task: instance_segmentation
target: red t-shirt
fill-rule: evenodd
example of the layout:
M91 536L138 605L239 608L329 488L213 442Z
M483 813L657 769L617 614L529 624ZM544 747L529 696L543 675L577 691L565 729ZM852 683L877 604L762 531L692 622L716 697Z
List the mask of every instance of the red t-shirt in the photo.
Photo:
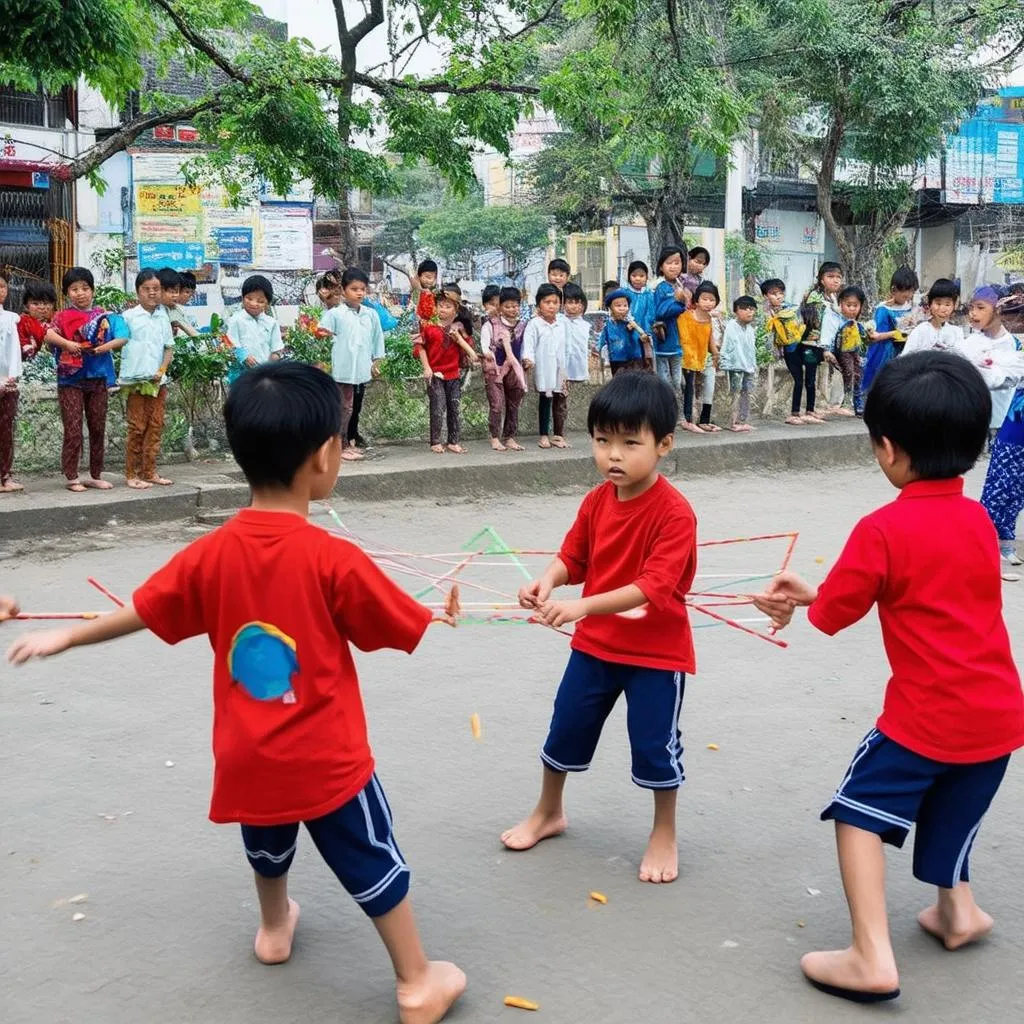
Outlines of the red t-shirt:
M642 590L650 602L630 615L589 615L577 622L571 646L576 650L610 662L684 672L695 672L695 652L685 601L696 571L696 518L688 501L660 474L656 483L638 498L620 502L615 485L609 481L587 493L575 522L565 538L558 556L568 570L570 584L583 583L583 597L605 593L633 584Z
M460 376L460 359L461 347L454 341L449 333L451 329L431 324L420 324L420 342L414 347L414 355L418 358L420 349L425 350L430 367L435 374L440 372L445 380L453 380Z
M350 643L366 652L388 647L412 653L431 620L431 612L399 588L356 546L313 525L295 513L244 510L224 526L182 550L133 594L134 607L149 629L168 643L207 633L214 651L213 720L214 777L210 813L212 821L266 825L308 820L327 814L353 799L365 786L375 770Z
M808 615L812 624L830 636L859 620L876 604L891 672L877 728L892 740L925 757L945 763L974 763L998 758L1024 745L1024 698L1002 615L1002 588L997 535L983 506L963 496L963 479L913 482L905 487L895 501L866 516L855 527L839 559L823 583Z

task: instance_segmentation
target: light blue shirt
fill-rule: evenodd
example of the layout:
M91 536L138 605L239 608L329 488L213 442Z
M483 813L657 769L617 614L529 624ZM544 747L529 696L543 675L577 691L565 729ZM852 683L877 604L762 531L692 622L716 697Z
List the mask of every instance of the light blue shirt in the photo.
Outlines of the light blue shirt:
M284 348L278 321L264 312L255 318L243 309L239 309L229 318L226 332L235 347L235 356L239 363L243 363L251 356L259 363L265 363L270 360L271 354L279 352Z
M120 381L126 383L151 380L158 372L163 362L165 350L174 347L171 322L165 307L159 304L151 314L140 305L127 310L121 315L130 330L130 337L121 350Z
M324 313L320 320L321 327L332 332L334 336L331 359L331 370L333 378L340 383L361 385L372 378L372 362L385 356L384 336L380 319L375 309L361 305L357 311L344 302Z
M752 324L742 325L736 320L729 320L725 328L724 339L720 355L720 369L725 370L740 371L751 373L757 370L756 347L756 331Z

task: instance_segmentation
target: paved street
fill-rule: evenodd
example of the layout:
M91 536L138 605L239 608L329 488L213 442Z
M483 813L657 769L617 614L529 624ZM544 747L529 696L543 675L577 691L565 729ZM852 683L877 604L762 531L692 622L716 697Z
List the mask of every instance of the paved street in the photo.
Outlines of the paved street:
M537 754L567 650L566 639L536 627L468 625L457 631L434 629L413 658L391 653L358 657L377 763L396 815L398 839L413 869L413 894L429 953L455 959L469 974L470 989L451 1020L473 1024L517 1019L501 1002L508 993L539 1001L538 1019L557 1024L670 1024L708 1021L792 1024L864 1020L866 1011L818 995L801 980L797 962L802 951L846 942L848 928L829 827L816 818L879 707L887 670L874 615L833 641L798 623L785 651L722 626L697 631L699 674L689 682L682 711L688 782L680 800L681 878L671 887L642 886L635 877L650 820L650 796L631 785L623 709L615 710L592 773L569 782L569 833L524 855L504 852L497 835L531 808L540 772ZM265 968L254 961L255 898L237 830L206 821L210 779L210 649L203 639L172 649L143 635L20 670L0 667L1 893L8 937L0 964L0 1020L5 1024L381 1024L395 1020L390 965L371 928L304 839L293 872L293 893L304 909L294 955L287 967ZM891 854L890 905L904 996L878 1013L934 1024L1020 1020L1024 914L1024 858L1019 825L1024 779L1013 765L972 857L979 900L998 920L993 938L979 948L947 955L914 922L931 893L911 877L910 849ZM794 567L812 577L821 576L857 517L895 494L877 471L846 468L825 473L754 474L675 481L694 502L703 540L800 529ZM103 609L102 599L84 581L92 574L123 596L197 531L180 525L113 530L99 518L94 527L60 539L0 544L0 591L15 591L27 610ZM514 547L553 548L572 519L580 495L336 506L351 530L406 550L453 551L489 523ZM702 572L753 574L774 568L780 548L709 550ZM1023 641L1024 583L1007 586L1007 620L1018 648ZM519 582L513 570L492 569L485 580L513 591ZM483 722L482 742L474 742L468 722L475 710ZM606 907L587 903L591 889L608 894ZM4 646L23 626L0 629Z

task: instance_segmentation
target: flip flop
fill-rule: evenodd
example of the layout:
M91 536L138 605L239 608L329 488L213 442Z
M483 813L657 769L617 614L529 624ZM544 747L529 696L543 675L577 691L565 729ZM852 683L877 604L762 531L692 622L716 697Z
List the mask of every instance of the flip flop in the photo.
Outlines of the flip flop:
M893 1000L900 996L900 988L883 993L850 989L831 985L808 977L807 979L812 986L825 994L859 1004L874 1004Z

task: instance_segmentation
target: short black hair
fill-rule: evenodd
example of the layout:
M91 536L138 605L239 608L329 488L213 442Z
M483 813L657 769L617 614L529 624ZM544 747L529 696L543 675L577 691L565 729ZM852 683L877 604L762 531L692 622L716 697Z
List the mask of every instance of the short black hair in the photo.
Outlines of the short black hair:
M68 290L73 283L83 282L87 284L90 289L95 289L94 277L91 271L87 268L75 266L68 269L64 274L62 280L62 292L67 295Z
M821 287L824 276L830 273L837 272L842 273L843 269L841 265L834 261L825 261L819 267L816 279L817 287Z
M342 274L340 280L340 284L342 288L347 288L350 283L359 282L369 287L369 277L363 270L357 267L349 267Z
M761 294L765 296L772 291L779 291L786 292L786 283L781 279L775 278L765 280L761 283L760 288Z
M610 292L618 289L621 287L619 282L613 279L609 279L602 283L602 298Z
M23 285L22 296L23 308L30 301L57 303L57 297L56 290L52 283L44 281L29 280Z
M960 290L957 282L949 279L941 278L935 280L928 291L927 298L929 302L935 299L951 299L958 302L960 296Z
M877 376L868 393L864 411L864 421L875 445L886 438L908 456L912 470L920 479L946 479L963 475L976 463L986 443L992 406L989 389L973 364L956 354L938 351L921 351L890 361Z
M664 246L660 253L656 266L656 270L658 274L662 273L664 263L671 257L676 255L680 256L682 263L684 264L683 269L685 272L686 252L679 245L672 244Z
M649 276L649 269L646 263L640 260L634 260L628 265L627 274L627 279L632 276L635 271L642 271Z
M695 304L700 295L709 294L713 295L716 301L716 305L721 303L720 294L716 285L709 281L703 281L697 287L693 295L693 301Z
M692 259L700 256L704 256L705 266L710 265L711 257L709 250L702 246L696 246L688 251L688 258Z
M584 312L586 311L588 304L585 292L580 285L572 282L568 282L563 290L563 302L567 302L571 300L582 301Z
M569 264L565 259L559 258L554 258L549 263L547 269L549 273L553 270L562 271L568 274L571 274L571 268Z
M179 274L181 288L196 291L198 283L194 273L190 271L181 271Z
M491 300L498 299L500 303L501 287L497 285L492 284L484 287L481 294L481 304L485 304Z
M522 293L518 288L510 286L506 286L501 288L498 301L502 304L509 301L513 301L522 302Z
M837 302L841 303L848 298L854 298L859 299L862 309L866 302L866 295L863 289L855 285L851 285L842 289L837 296Z
M919 280L917 275L914 270L906 266L897 269L892 276L890 286L890 291L916 291L919 286Z
M562 301L562 290L556 286L549 283L542 283L537 290L534 304L538 305L545 298L552 296L556 296Z
M618 374L595 395L589 407L587 419L587 429L591 436L600 431L617 432L637 432L649 428L658 442L674 433L679 413L676 395L672 387L656 375L636 370Z
M737 298L733 304L733 311L736 312L741 309L748 309L757 310L757 301L752 296L744 295Z
M438 271L438 265L433 259L427 258L420 262L417 268L417 276L422 275L420 274L431 272L436 274Z
M137 274L135 280L135 288L137 292L142 284L146 283L153 280L159 280L159 276L157 271L150 267L143 267Z
M242 297L257 292L262 292L267 300L268 304L273 304L273 288L271 283L265 276L256 274L247 277L243 283L241 293Z
M310 364L289 360L263 364L245 373L231 386L224 408L224 416L229 446L249 485L254 488L289 488L298 471L310 456L341 430L341 405L336 384L328 374Z
M180 288L181 280L179 272L169 267L165 267L160 269L157 273L158 278L163 289L169 289Z
M450 282L442 284L440 291L443 292L449 292L458 296L461 301L462 294L462 290L457 282Z

